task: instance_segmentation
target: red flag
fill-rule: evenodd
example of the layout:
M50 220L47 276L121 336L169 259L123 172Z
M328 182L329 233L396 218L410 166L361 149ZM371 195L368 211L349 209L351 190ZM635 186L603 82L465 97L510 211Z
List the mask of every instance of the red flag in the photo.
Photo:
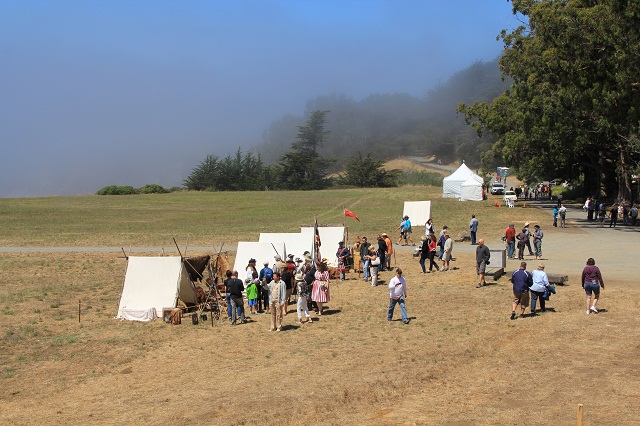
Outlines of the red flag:
M348 211L345 207L344 211L344 215L346 216L355 218L359 223L360 221L360 220L356 214L349 210Z

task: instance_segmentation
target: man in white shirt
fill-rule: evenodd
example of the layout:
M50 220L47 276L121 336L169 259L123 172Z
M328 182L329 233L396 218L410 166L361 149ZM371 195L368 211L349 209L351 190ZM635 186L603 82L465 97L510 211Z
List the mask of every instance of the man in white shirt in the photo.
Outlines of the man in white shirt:
M407 316L405 301L407 294L406 283L405 279L402 275L402 270L399 268L396 269L396 276L391 279L389 283L390 297L390 301L388 311L387 320L391 322L394 310L396 304L400 304L402 316L402 320L404 324L408 324L410 320Z

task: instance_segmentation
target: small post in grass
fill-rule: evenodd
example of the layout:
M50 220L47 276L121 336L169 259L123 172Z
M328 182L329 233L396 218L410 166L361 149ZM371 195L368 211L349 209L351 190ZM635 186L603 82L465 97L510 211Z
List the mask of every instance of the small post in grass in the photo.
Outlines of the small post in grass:
M583 424L582 417L583 419L583 404L578 404L577 422L577 426L582 426Z
M80 324L81 320L81 299L79 299L78 308L78 321Z

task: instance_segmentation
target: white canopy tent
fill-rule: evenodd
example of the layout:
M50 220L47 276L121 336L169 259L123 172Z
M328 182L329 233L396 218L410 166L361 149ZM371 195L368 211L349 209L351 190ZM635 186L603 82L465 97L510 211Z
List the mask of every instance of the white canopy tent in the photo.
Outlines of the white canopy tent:
M484 182L480 176L474 174L461 184L460 201L483 201L483 186Z
M280 242L239 242L238 245L233 270L238 271L240 280L246 278L246 269L248 262L251 258L256 259L257 263L256 268L259 271L262 267L264 261L268 261L271 266L275 261L274 256L279 253L283 257L285 250L284 244L281 240Z
M483 182L482 178L473 172L463 163L455 172L443 179L443 198L460 198L462 185L464 183L471 177L479 179L479 182Z
M196 296L194 286L189 278L181 257L177 256L155 257L139 257L129 256L122 293L116 318L140 321L150 321L161 315L164 308L176 308L178 297L186 303L196 303Z
M409 220L411 221L412 227L417 226L425 226L426 222L430 217L430 201L405 201L404 203L403 216L409 216Z

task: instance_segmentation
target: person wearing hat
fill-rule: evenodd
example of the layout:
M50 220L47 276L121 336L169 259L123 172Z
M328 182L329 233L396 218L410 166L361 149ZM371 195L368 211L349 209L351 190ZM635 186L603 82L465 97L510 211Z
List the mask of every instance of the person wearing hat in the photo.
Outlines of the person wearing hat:
M526 235L525 245L528 250L529 254L529 255L533 256L534 254L530 241L531 234L529 228L530 224L527 221L524 225L524 231Z
M286 263L282 261L282 259L280 255L276 255L274 256L275 262L272 268L274 272L278 272L278 274L282 275L283 271L287 268Z
M346 272L349 268L348 264L348 260L350 256L350 252L343 241L340 241L338 249L336 253L336 256L338 260L338 267L340 275L340 280L346 280Z
M534 227L533 237L535 250L536 260L541 260L542 258L542 244L543 232L538 224L537 223Z
M295 261L296 266L295 271L296 274L301 273L304 275L304 274L306 271L305 265L304 261L300 258L296 258Z
M449 235L446 231L444 235L445 239L443 255L443 260L442 258L443 263L442 267L440 271L450 271L450 260L452 255L453 245L453 241Z
M353 264L354 272L357 272L359 277L359 274L362 270L360 249L361 245L361 239L359 235L356 237L354 245L352 246L351 253L353 260Z
M387 249L385 259L386 264L386 268L387 270L391 270L391 258L393 254L393 247L392 242L387 233L383 233L381 234L385 241Z
M295 281L297 300L297 313L298 319L297 323L302 325L302 311L305 314L307 323L311 323L312 322L309 310L308 309L308 301L310 297L311 292L308 285L305 280L303 273L300 272L295 275Z
M254 279L258 277L258 273L256 267L256 260L252 258L251 258L248 263L247 267L246 268L246 273L245 284L248 285L253 282ZM255 278L254 276L255 273Z
M542 263L540 263L537 268L537 269L532 272L532 279L533 283L530 289L531 295L531 301L530 312L532 316L536 315L536 303L539 298L540 303L540 307L542 312L546 311L545 304L544 293L546 288L550 285L547 274L544 270L546 266Z

